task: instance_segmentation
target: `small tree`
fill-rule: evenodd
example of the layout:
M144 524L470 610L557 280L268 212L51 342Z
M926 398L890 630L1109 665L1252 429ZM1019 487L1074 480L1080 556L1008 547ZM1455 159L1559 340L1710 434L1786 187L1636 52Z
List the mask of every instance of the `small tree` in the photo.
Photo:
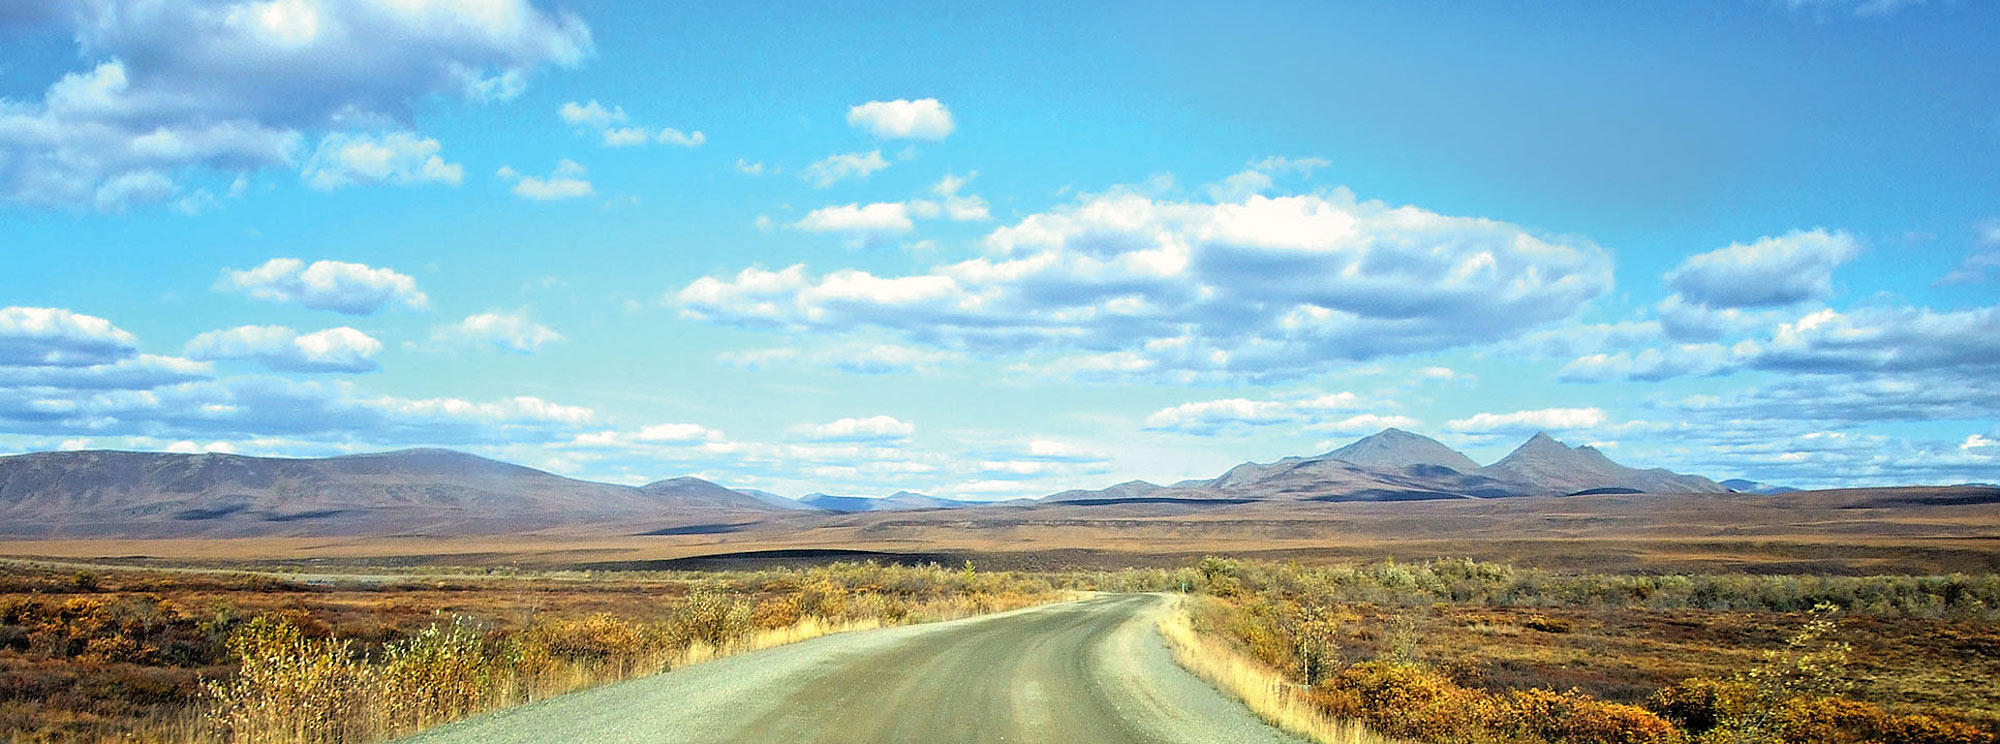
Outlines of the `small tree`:
M1782 742L1782 707L1793 699L1832 696L1848 691L1852 685L1847 666L1851 645L1835 638L1839 626L1833 618L1839 609L1829 602L1814 606L1804 626L1788 639L1784 648L1764 652L1761 662L1736 678L1747 693L1740 710L1730 712L1703 741L1715 744L1762 744Z

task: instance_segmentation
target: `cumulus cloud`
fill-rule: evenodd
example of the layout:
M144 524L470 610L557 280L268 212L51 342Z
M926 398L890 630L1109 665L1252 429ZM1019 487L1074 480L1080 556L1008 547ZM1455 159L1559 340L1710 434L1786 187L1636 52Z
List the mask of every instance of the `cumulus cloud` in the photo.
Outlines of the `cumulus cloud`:
M810 232L837 233L845 235L858 244L875 245L911 231L914 227L908 207L901 202L880 202L882 203L834 205L813 210L793 226L797 229Z
M937 141L946 138L954 129L954 122L948 109L934 97L915 100L900 99L887 101L872 101L851 107L847 115L849 125L866 131L879 139L897 139L901 138Z
M533 353L546 344L562 340L563 336L549 327L533 321L525 312L507 312L493 311L471 315L457 323L437 327L431 334L430 342L433 347L464 346L479 346L521 354Z
M631 124L628 116L621 106L606 106L593 99L587 103L565 102L558 110L559 118L580 130L596 133L601 139L601 144L606 147L629 147L657 142L682 147L698 147L707 141L702 131L685 131L670 127L655 131L645 126Z
M1552 408L1501 413L1483 412L1467 418L1451 420L1445 425L1448 431L1471 434L1510 433L1545 430L1575 430L1596 428L1606 423L1607 417L1604 411L1598 408Z
M446 162L439 154L441 146L437 140L418 136L408 132L391 132L382 134L337 133L327 135L302 167L301 176L308 185L318 190L330 190L349 185L372 183L388 183L402 185L425 183L444 183L456 186L462 182L463 168L458 164Z
M914 425L889 416L879 415L865 418L845 418L822 424L805 424L793 428L792 434L799 439L816 442L885 442L906 439L914 433Z
M1258 400L1235 398L1185 403L1159 410L1148 416L1145 422L1146 428L1158 431L1173 431L1204 436L1284 423L1319 422L1329 413L1352 411L1367 405L1359 396L1348 391L1284 399Z
M0 103L0 201L42 206L120 209L135 203L167 201L194 205L214 197L201 182L295 164L309 135L402 128L419 102L442 96L472 101L512 97L524 89L528 77L545 65L575 65L592 51L589 29L571 13L542 11L527 0L415 0L391 3L363 0L218 2L210 0L164 0L139 4L104 2L67 4L62 11L27 14L71 31L86 66L49 84L39 101Z
M1808 372L1875 372L1949 369L1964 370L2000 370L2000 305L1967 310L1939 312L1926 308L1869 308L1843 313L1826 308L1780 326L1768 340L1739 343L1736 351L1747 363L1763 369Z
M997 356L1042 351L1103 361L1108 371L1290 377L1355 360L1492 342L1568 317L1611 285L1610 258L1589 243L1541 238L1506 223L1361 201L1339 192L1214 204L1160 201L1125 191L1103 195L996 230L985 239L990 255L907 276L880 276L853 268L812 277L801 264L774 271L752 266L733 277L701 277L672 296L686 317L733 324L821 332L888 331L934 346L961 348ZM1053 370L1067 361L1036 363Z
M73 367L109 364L128 358L136 353L137 340L134 335L115 326L109 320L58 308L0 307L0 366L46 366Z
M225 270L215 286L218 290L242 292L256 299L297 304L311 309L332 311L350 315L370 315L393 303L415 310L428 309L428 298L417 289L414 278L387 268L378 268L356 263L322 260L309 264L296 258L275 258L256 268L241 270Z
M511 190L517 196L536 201L550 201L565 200L592 196L595 192L591 183L586 179L587 169L573 160L563 159L557 165L550 175L542 177L524 175L510 167L503 166L496 174L500 179L514 183Z
M1793 231L1782 236L1765 237L1748 244L1739 243L1691 257L1666 276L1667 284L1690 302L1713 308L1750 308L1788 305L1810 300L1825 299L1833 294L1832 274L1836 268L1859 255L1862 245L1848 233L1816 229L1809 231Z
M204 332L187 343L185 353L193 359L205 361L231 359L253 360L272 370L295 372L337 372L354 373L375 371L380 368L373 358L383 349L379 341L351 327L337 327L302 335L284 326L242 326L229 329Z
M825 188L846 179L864 179L871 174L888 167L889 163L878 149L864 153L858 152L832 155L808 165L800 174L807 182L818 188Z

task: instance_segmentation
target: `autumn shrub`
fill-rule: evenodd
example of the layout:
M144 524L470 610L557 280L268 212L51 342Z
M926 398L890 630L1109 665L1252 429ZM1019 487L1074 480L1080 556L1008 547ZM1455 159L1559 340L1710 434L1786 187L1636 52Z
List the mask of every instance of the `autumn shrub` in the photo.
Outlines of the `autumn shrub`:
M1333 715L1361 721L1383 734L1429 741L1466 740L1483 730L1483 721L1495 719L1501 711L1492 698L1461 686L1436 669L1419 664L1389 661L1370 661L1352 665L1323 680L1313 691L1313 699Z
M375 670L374 704L379 726L394 732L416 731L433 724L454 720L480 710L496 690L496 679L503 673L484 636L469 619L455 617L449 622L436 622L406 639L386 644Z
M209 684L208 690L215 702L214 721L230 741L264 744L329 744L358 740L365 731L365 705L372 678L369 668L356 659L349 642L305 637L296 624L279 617L259 617L231 636L229 645L240 665L235 677Z
M1728 719L1741 714L1749 705L1754 692L1747 684L1739 681L1690 678L1659 690L1648 699L1648 707L1691 734L1702 734L1714 729Z
M1685 740L1681 732L1665 719L1641 707L1600 701L1576 691L1559 692L1543 689L1511 690L1501 702L1494 718L1495 728L1563 744L1673 744Z

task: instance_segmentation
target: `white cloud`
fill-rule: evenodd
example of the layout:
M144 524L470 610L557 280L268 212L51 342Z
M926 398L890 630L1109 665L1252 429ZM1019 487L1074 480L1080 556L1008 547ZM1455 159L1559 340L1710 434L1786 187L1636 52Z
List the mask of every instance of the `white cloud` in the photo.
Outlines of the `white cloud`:
M703 145L706 141L704 133L698 130L685 132L681 130L669 127L661 129L656 136L656 140L661 143L690 148Z
M436 327L429 338L433 347L468 345L480 346L522 354L533 353L546 344L562 340L563 336L547 326L534 322L523 312L506 312L494 311L471 315L457 323Z
M573 101L566 102L559 107L558 114L563 121L572 125L602 130L627 122L628 118L621 106L606 107L594 99L585 104L579 104Z
M1568 316L1611 287L1611 260L1590 243L1542 239L1505 223L1359 201L1344 192L1216 204L1166 202L1120 191L997 229L985 239L990 255L907 276L880 276L850 268L812 278L801 265L775 271L751 267L731 278L703 277L673 296L687 317L735 324L831 333L886 331L933 344L999 356L1044 351L1116 362L1107 369L1211 375L1295 376L1350 361L1493 342ZM1059 369L1068 361L1039 362L1043 369Z
M822 424L805 424L793 428L792 433L800 439L817 442L885 442L906 439L914 433L914 425L891 417L878 415L864 418L845 418Z
M215 286L220 290L243 292L256 299L297 304L312 309L332 311L350 315L369 315L392 303L419 310L428 309L428 298L417 289L413 278L386 268L375 268L363 264L323 260L308 264L295 258L275 258L256 268L243 270L225 270Z
M1832 274L1836 268L1859 255L1862 245L1848 233L1816 229L1809 231L1793 231L1782 236L1765 237L1748 244L1739 243L1691 257L1666 276L1667 284L1693 303L1713 308L1747 308L1781 306L1830 297L1833 292Z
M137 339L133 334L118 328L106 319L58 308L0 307L0 366L54 366L71 367L109 364L136 354Z
M380 368L373 358L383 349L379 341L351 327L337 327L302 335L284 326L243 326L230 329L204 332L187 343L184 353L196 360L248 359L256 361L272 370L295 372L338 372L353 373L374 371Z
M763 175L766 171L766 165L762 162L753 162L739 157L735 162L734 166L741 173L748 175Z
M1606 419L1603 408L1542 408L1542 410L1518 410L1504 414L1475 414L1469 418L1455 418L1443 425L1445 429L1462 434L1495 434L1499 432L1527 432L1531 430L1580 430L1604 425Z
M727 441L723 432L692 423L664 423L645 426L635 431L604 430L579 434L569 443L574 446L589 448L610 448L647 449L661 445L685 445L718 444Z
M861 244L877 244L914 229L908 208L901 202L881 202L883 203L835 205L814 210L793 225L797 229L810 232L829 232L845 234Z
M935 141L945 139L954 130L954 122L948 109L934 97L915 100L900 99L888 101L872 101L851 107L847 116L848 125L867 131L878 139L906 138Z
M968 182L978 174L974 172L963 177L947 174L931 187L932 192L943 200L942 211L945 216L954 221L968 222L975 221L986 221L991 219L988 203L984 198L974 195L960 193Z
M594 99L582 104L572 101L566 102L558 108L558 116L565 122L579 129L600 134L602 146L615 148L638 146L655 142L683 147L698 147L706 142L706 136L701 131L685 131L670 127L654 131L644 126L630 124L630 118L621 106L606 106Z
M509 167L502 167L497 174L500 179L513 182L511 191L518 196L535 201L551 201L572 199L592 196L595 192L591 183L586 179L587 169L573 160L562 159L549 176L541 177L524 175Z
M345 440L392 446L542 442L568 438L596 418L593 411L522 395L483 403L454 398L413 399L364 394L345 383L325 383L266 376L250 376L190 382L146 390L91 390L51 391L32 388L0 388L0 431L27 431L42 435L143 435L177 439L228 438L248 436L309 438L329 442Z
M145 390L208 378L213 369L208 363L179 358L146 354L138 354L111 362L81 366L11 366L0 363L0 387L42 387L73 390Z
M1780 326L1768 340L1741 343L1735 351L1750 364L1765 369L1807 372L1879 372L1950 369L1969 370L2000 370L2000 305L1967 310L1938 312L1925 308L1871 308L1842 313L1827 308Z
M1619 379L1654 381L1680 376L1721 374L1730 370L1731 354L1727 348L1716 344L1687 344L1665 349L1653 348L1632 352L1600 353L1580 357L1567 364L1558 374L1558 379L1570 382L1604 382Z
M545 65L576 65L593 50L588 29L574 14L544 12L526 0L410 0L401 2L274 0L223 5L203 0L158 0L137 5L117 2L72 3L41 17L73 37L87 68L67 74L44 90L39 101L0 104L0 201L32 205L116 209L142 202L204 204L205 182L297 163L303 141L319 134L405 128L418 103L442 97L483 101L519 94L530 75ZM445 170L432 170L432 180L443 179Z
M1235 398L1185 403L1159 410L1148 416L1145 423L1147 429L1179 432L1206 436L1228 431L1241 431L1253 427L1290 423L1322 423L1328 413L1353 411L1367 405L1359 396L1348 391L1283 399L1261 400Z
M1503 433L1536 430L1575 430L1599 427L1607 421L1606 413L1598 407L1585 408L1555 408L1498 413L1480 413L1468 418L1452 420L1446 423L1446 430L1462 433Z
M888 167L889 163L878 149L864 153L849 153L832 155L811 164L803 170L802 177L817 188L825 188L848 178L864 179L871 174Z
M1940 312L1925 308L1900 307L1868 308L1844 312L1824 308L1780 324L1764 337L1741 340L1727 346L1716 344L1688 344L1670 348L1588 355L1576 359L1560 373L1566 380L1595 382L1613 379L1656 380L1685 375L1727 374L1747 369L1814 374L1859 374L1941 372L1974 375L2000 371L2000 305L1972 309Z
M385 134L337 133L326 135L301 169L301 177L311 187L321 190L330 190L349 185L368 183L407 185L431 182L459 185L463 178L462 165L446 162L439 154L441 146L437 140L419 137L407 132L390 132Z
M1411 429L1421 425L1421 420L1412 417L1401 415L1360 414L1349 417L1306 425L1305 430L1316 434L1339 435L1353 435L1370 434L1390 428Z

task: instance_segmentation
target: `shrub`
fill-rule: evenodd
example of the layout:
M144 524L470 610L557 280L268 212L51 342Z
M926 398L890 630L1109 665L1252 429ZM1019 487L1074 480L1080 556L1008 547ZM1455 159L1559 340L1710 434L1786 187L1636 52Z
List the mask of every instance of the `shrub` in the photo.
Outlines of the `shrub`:
M1518 733L1567 744L1669 744L1684 740L1679 731L1665 719L1640 707L1599 701L1574 690L1567 692L1534 689L1509 692L1501 716L1506 726Z
M347 642L306 638L295 624L278 617L258 617L229 638L229 647L240 663L238 674L227 681L211 683L207 689L216 702L214 720L230 740L266 744L333 744L359 738L364 699L370 678L367 668L354 659Z
M495 659L488 651L484 636L466 618L454 618L450 623L435 623L406 639L386 645L377 672L376 698L381 724L391 731L410 731L462 717L479 709L495 690Z
M1740 715L1750 703L1753 692L1745 683L1734 681L1721 681L1703 678L1691 678L1656 692L1647 702L1650 708L1694 735L1712 730L1732 716Z
M1573 626L1569 621L1537 614L1529 617L1523 624L1526 628L1542 632L1559 634L1571 632Z

